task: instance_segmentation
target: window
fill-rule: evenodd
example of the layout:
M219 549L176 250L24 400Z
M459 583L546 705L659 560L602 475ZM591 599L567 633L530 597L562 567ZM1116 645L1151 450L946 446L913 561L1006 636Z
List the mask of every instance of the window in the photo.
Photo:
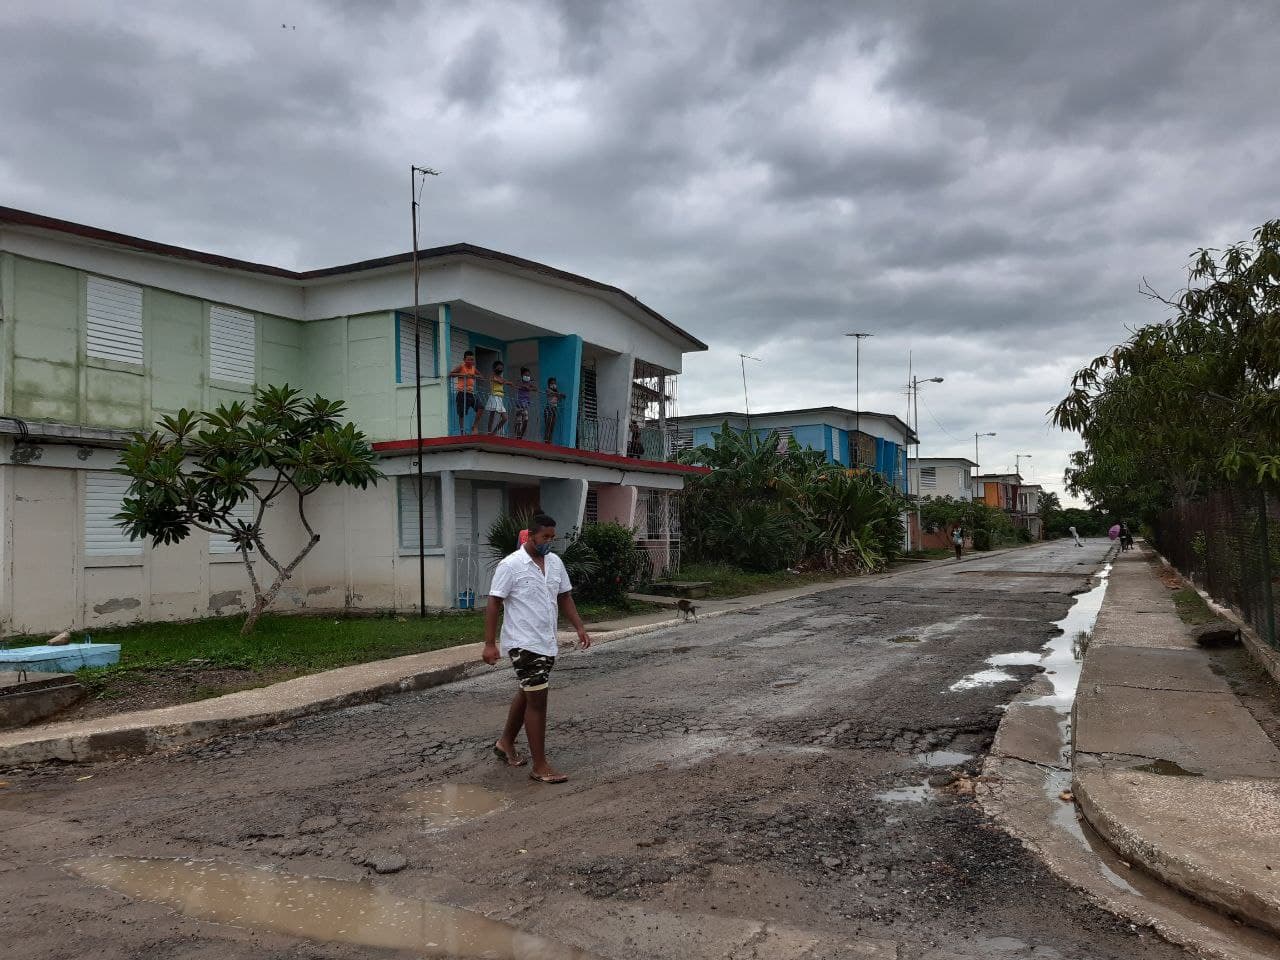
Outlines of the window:
M85 474L84 551L86 557L117 556L140 556L143 551L143 541L130 541L114 517L120 510L130 482L126 477L110 473L94 471Z
M418 515L417 476L399 476L397 485L400 548L407 550L418 550ZM438 479L431 475L423 475L424 510L424 544L427 549L440 547L439 511L440 505Z
M223 534L209 534L209 555L220 555L239 554L238 546ZM251 523L256 516L257 501L251 496L231 510L230 514L234 519L246 523Z
M597 489L588 489L585 502L583 518L583 525L598 523L599 509L598 501L599 497Z
M937 485L937 466L931 466L929 467L921 467L919 470L919 483L921 489L936 489Z
M398 348L397 379L399 383L413 383L416 369L415 341L415 330L420 330L419 339L419 352L422 360L423 378L435 377L435 323L430 319L425 317L416 321L412 315L397 314Z
M247 384L253 384L256 380L256 330L255 319L252 314L239 310L215 305L210 308L209 325L209 372L211 377L218 380Z
M672 449L673 453L678 453L682 451L692 449L694 445L693 431L689 429L683 430L676 430L673 436L672 443Z
M132 285L90 275L87 280L86 313L86 353L88 357L141 365L144 360L143 333L142 288Z

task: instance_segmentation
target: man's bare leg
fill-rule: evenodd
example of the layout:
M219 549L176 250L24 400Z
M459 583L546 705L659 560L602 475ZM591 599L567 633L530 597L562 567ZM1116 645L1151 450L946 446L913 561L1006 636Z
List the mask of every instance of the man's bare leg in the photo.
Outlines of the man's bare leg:
M545 778L563 776L548 763L545 754L545 740L548 694L548 689L526 692L526 704L524 716L525 728L532 760L532 773L536 776Z
M525 722L527 701L526 693L522 690L518 690L509 708L508 717L502 735L495 745L506 754L510 765L519 765L523 762L523 758L519 757L516 747L516 739Z

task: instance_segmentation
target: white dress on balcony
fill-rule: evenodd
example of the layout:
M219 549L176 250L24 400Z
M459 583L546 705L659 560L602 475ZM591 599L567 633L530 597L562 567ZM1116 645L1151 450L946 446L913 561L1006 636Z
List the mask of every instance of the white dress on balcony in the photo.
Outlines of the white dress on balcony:
M485 407L487 411L497 413L505 413L505 403L504 394L505 384L498 382L493 382L491 385L491 392Z

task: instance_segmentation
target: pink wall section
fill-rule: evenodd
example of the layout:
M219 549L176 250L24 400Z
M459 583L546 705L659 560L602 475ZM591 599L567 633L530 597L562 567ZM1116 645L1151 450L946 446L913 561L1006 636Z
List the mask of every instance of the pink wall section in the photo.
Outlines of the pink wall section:
M637 500L637 488L632 485L602 485L595 487L598 499L598 521L603 522L614 522L627 526L632 526Z

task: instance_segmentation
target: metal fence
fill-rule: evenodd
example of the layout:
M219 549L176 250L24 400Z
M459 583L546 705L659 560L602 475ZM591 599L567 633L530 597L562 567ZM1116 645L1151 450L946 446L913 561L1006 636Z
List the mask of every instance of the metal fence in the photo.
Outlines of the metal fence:
M1272 647L1280 647L1276 624L1280 613L1276 606L1280 591L1275 579L1280 571L1280 499L1257 487L1223 488L1205 499L1180 504L1162 513L1153 527L1154 540L1163 555L1183 574L1204 588L1217 601L1236 609Z

